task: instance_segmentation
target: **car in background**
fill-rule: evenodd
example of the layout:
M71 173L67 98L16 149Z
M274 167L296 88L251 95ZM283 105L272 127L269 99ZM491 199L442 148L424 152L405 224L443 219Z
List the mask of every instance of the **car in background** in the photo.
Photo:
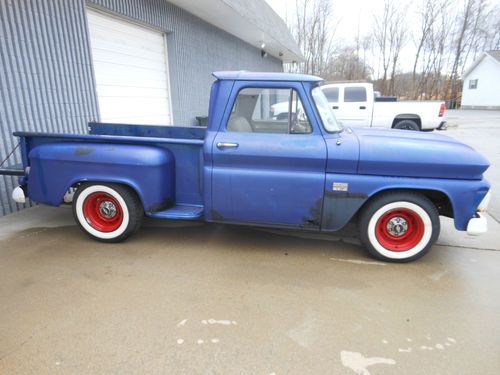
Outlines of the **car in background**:
M381 96L379 91L373 91L373 85L369 83L354 83L335 83L322 85L322 89L337 118L344 126L393 128L398 129L420 131L445 130L444 116L445 110L445 103L440 101L398 101L396 96ZM270 107L271 116L277 120L287 120L289 111L288 102L278 102ZM293 108L291 114L295 113Z
M344 126L362 126L392 128L408 130L426 130L443 129L445 124L444 118L445 106L444 101L399 101L394 97L386 97L375 94L372 83L358 83L348 82L346 83L332 83L323 85L322 89L337 118Z

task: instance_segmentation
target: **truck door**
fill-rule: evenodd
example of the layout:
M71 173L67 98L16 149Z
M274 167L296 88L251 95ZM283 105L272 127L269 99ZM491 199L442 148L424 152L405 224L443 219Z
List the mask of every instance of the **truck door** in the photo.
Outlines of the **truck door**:
M340 102L337 109L334 108L335 114L338 120L342 122L343 125L348 126L370 126L371 120L373 98L369 98L366 87L362 85L347 85L341 86L341 90Z
M326 145L322 135L312 116L313 112L300 82L273 82L272 87L264 82L243 82L236 82L230 98L230 102L212 146L212 205L209 218L214 221L248 223L260 223L265 225L290 226L319 230L324 187L326 163ZM271 111L272 104L288 101L289 105L288 116L277 118Z

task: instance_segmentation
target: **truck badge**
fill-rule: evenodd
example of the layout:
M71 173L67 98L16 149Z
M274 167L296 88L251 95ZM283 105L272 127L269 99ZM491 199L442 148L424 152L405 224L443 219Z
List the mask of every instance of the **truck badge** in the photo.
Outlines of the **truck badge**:
M348 190L348 183L334 182L333 183L333 191L338 191L347 192Z

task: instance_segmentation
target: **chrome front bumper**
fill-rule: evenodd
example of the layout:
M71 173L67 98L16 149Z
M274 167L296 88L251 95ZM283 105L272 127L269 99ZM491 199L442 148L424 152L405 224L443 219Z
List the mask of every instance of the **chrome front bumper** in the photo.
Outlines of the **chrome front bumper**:
M486 233L488 229L487 221L485 217L478 212L475 217L469 220L467 227L467 234L471 235L476 236Z

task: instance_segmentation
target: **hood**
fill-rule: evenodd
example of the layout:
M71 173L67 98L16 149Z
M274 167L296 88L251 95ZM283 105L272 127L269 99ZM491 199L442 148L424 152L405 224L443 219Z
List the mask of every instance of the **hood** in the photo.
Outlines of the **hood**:
M441 134L390 129L354 128L352 130L359 140L359 159L358 174L390 176L458 179L482 179L482 175L489 166L489 162L480 154L469 146Z

